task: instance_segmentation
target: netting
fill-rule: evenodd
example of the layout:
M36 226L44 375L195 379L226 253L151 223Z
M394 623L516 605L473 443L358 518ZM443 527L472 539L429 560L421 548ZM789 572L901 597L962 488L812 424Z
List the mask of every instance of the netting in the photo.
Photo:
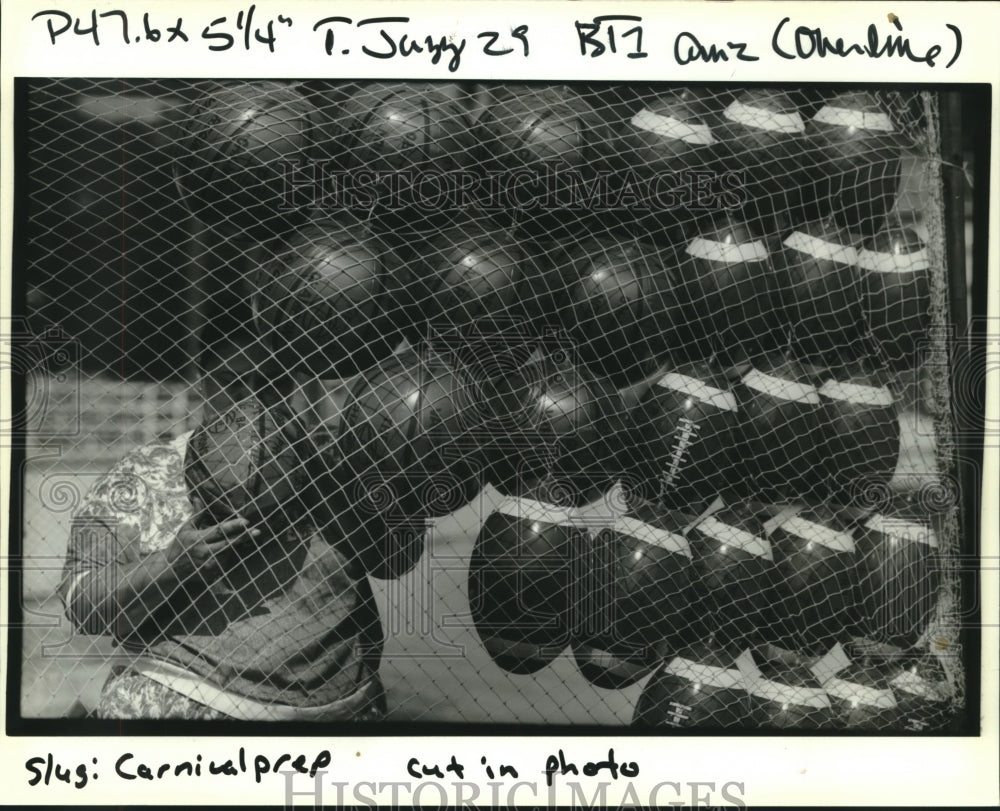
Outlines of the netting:
M89 711L102 718L356 719L903 731L954 729L965 703L957 611L958 504L951 478L946 344L949 330L934 92L608 85L32 80L27 93L26 345L47 363L27 362L29 460L24 476L25 621L22 714L31 718Z

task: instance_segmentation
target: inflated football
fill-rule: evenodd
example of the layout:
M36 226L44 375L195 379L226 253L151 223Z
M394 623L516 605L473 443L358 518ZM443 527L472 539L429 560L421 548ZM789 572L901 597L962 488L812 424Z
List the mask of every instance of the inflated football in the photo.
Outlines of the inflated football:
M689 180L688 172L709 169L714 163L716 142L710 127L710 119L704 103L688 90L676 90L650 99L623 124L618 149L622 172L621 186L624 191L625 178L636 181L648 194L651 209L649 213L633 212L633 230L638 236L655 242L674 243L680 238L689 215L685 194Z
M674 90L648 100L625 124L619 144L624 163L638 172L652 174L689 169L704 169L711 165L714 155L713 146L716 142L704 103L687 90Z
M854 627L857 620L855 605L856 588L855 547L849 524L827 508L797 505L777 510L764 524L764 531L773 551L777 577L775 638L788 648L822 654Z
M472 133L472 123L465 105L451 93L428 83L390 82L364 83L343 105L341 143L343 172L330 174L330 181L340 187L328 189L328 194L360 215L374 215L379 232L404 231L410 234L435 231L451 219L461 202L447 179L463 173L470 179L480 161L477 142Z
M805 124L797 104L787 92L767 88L747 88L716 116L712 129L717 142L717 166L721 172L738 172L742 180L740 190L748 199L743 212L761 234L776 234L789 224L781 219L783 211L796 219L809 167L806 162Z
M818 389L823 408L821 425L825 443L821 463L817 470L821 475L814 495L819 498L862 507L877 503L876 493L887 492L897 466L900 448L900 426L895 399L890 389L870 375L858 371L851 375L827 379Z
M887 111L872 94L864 91L850 91L835 96L819 109L806 125L806 136L816 169L822 175L821 192L828 200L838 225L850 231L870 235L882 228L895 203L901 179L902 142L897 128Z
M808 222L786 236L780 250L773 254L772 259L783 299L784 318L789 328L792 347L798 357L804 360L814 360L832 367L868 354L869 348L866 341L862 340L865 334L861 279L857 266L856 246L850 236L829 220Z
M680 366L662 376L641 399L634 413L637 435L644 440L636 445L635 460L643 494L673 509L687 509L697 513L706 508L720 491L720 481L734 461L731 454L738 413L736 397L719 371L705 362Z
M836 644L830 652L812 666L812 671L822 683L834 713L838 727L842 729L872 731L898 728L900 724L899 708L886 673L862 658L855 658L844 652L840 645Z
M193 214L213 230L228 237L260 240L285 232L304 219L304 210L312 200L286 196L286 170L307 166L314 157L317 113L313 104L294 87L275 82L233 83L207 90L189 106L181 122L181 132L174 149L173 174L179 194Z
M880 231L863 242L857 253L857 265L862 274L863 308L864 316L876 348L879 361L893 371L900 372L917 368L924 350L930 318L930 291L929 260L926 246L916 233L906 228L893 228Z
M606 147L612 140L604 120L589 103L568 87L507 86L493 94L476 125L476 136L486 157L487 197L485 205L504 226L517 226L523 234L542 237L577 232L581 216L580 197L606 167Z
M886 677L896 699L899 717L898 729L909 732L924 732L945 729L950 722L953 714L952 703L954 689L948 681L940 660L932 654L926 653L914 656L902 656L888 657L875 661Z
M736 665L737 653L711 641L696 644L665 660L650 677L636 705L632 721L632 726L694 728L744 728L749 722L749 703L743 675Z
M398 283L385 263L382 248L359 223L328 220L313 222L296 231L284 249L264 265L257 276L253 305L259 331L288 371L303 371L325 378L347 378L391 356L400 339L394 292Z
M548 472L557 472L563 484L574 489L574 502L580 507L606 491L623 467L620 456L626 451L616 417L623 412L617 391L606 382L589 374L565 355L547 353L526 365L519 375L512 378L515 385L514 408L509 411L506 430L496 432L483 451L487 478L501 494L520 495Z
M693 561L693 591L708 629L716 634L720 642L742 645L765 641L774 622L773 605L775 597L775 572L773 550L764 535L762 524L752 512L740 506L724 507L700 519L687 533Z
M416 318L424 319L434 331L454 332L470 341L473 330L493 335L507 323L519 323L523 321L520 304L528 274L530 259L521 242L507 231L475 220L469 220L458 226L449 228L428 241L415 274L419 280L412 295Z
M396 519L422 521L428 517L446 515L470 502L481 486L476 460L476 444L468 442L471 427L466 417L471 411L462 385L452 368L438 358L430 354L403 353L373 367L352 382L346 398L338 439L345 467L356 475L359 495L375 513L389 511Z
M718 362L726 366L757 361L764 355L782 348L788 340L775 315L775 302L782 298L778 283L781 278L773 273L766 245L746 224L728 215L719 215L709 224L702 227L699 234L687 243L678 272L681 288L681 301L691 306L716 352Z
M559 315L564 329L577 346L579 360L595 374L610 379L613 384L620 387L640 379L646 371L641 362L652 348L651 339L659 332L652 320L666 309L675 307L669 273L671 258L668 252L651 244L630 240L609 240L587 239L569 249L566 268L562 270L566 293Z
M598 168L604 156L603 147L608 141L605 123L591 105L567 86L532 87L504 87L494 97L479 119L477 130L485 154L491 157L490 164L499 170L540 169L551 162L566 168Z
M755 726L765 729L817 730L831 728L834 724L834 714L828 697L820 684L806 666L805 660L789 651L769 646L745 652L738 662L745 679L751 720Z
M732 387L738 406L738 418L733 453L736 460L731 476L731 489L742 498L754 496L762 501L782 503L809 493L811 469L819 462L822 443L820 428L822 402L806 371L794 361L777 356L766 359L749 370Z
M727 165L739 167L747 171L754 180L768 178L774 183L779 183L783 172L798 168L803 164L805 123L796 104L786 92L766 88L748 88L738 95L717 117L711 130L719 144L720 160Z
M591 563L584 570L584 612L578 627L574 629L574 656L583 675L594 685L609 689L621 689L636 681L655 665L658 651L664 644L675 650L686 637L690 641L692 624L691 553L687 540L680 533L683 523L663 509L648 504L634 508L630 516L616 516L611 527L598 533L592 542Z
M574 580L581 573L577 560L585 559L589 541L587 529L575 522L574 511L526 496L505 498L487 518L478 535L469 564L468 589L471 612L478 635L495 663L505 671L517 674L533 673L549 664L569 644L575 593Z
M862 613L861 627L865 635L875 640L907 648L916 644L932 618L937 604L940 570L937 536L928 519L903 515L876 513L861 521L855 531L859 600Z

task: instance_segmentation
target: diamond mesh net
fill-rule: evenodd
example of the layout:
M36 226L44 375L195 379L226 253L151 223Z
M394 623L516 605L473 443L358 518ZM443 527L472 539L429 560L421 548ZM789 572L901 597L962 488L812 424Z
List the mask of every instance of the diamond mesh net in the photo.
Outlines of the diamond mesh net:
M366 718L385 714L399 720L928 731L955 724L965 703L957 613L958 511L945 486L951 479L946 289L936 94L902 91L596 85L31 80L27 110L27 331L50 362L26 366L30 452L24 479L24 554L38 564L26 577L23 715L60 716L83 704L104 717Z

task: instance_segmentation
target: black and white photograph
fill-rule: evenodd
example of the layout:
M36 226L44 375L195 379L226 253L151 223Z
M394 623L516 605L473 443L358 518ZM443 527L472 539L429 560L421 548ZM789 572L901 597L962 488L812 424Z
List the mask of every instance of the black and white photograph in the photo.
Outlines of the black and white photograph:
M539 805L565 780L575 806L656 767L648 747L707 744L794 747L806 740L873 752L982 737L996 703L980 691L994 638L996 546L982 522L996 491L983 481L997 438L985 405L997 371L995 219L995 60L980 82L951 83L939 70L962 46L905 40L906 8L868 10L881 39L862 38L872 63L800 78L793 62L769 82L739 72L748 43L709 45L692 32L654 43L634 17L599 18L581 5L573 33L581 56L641 61L656 47L677 61L623 80L561 69L508 79L462 73L470 50L512 61L545 49L524 6L465 38L389 16L380 3L363 22L302 2L287 17L275 3L205 12L115 12L114 19L51 10L17 20L43 45L131 39L261 53L256 70L217 77L81 67L74 75L15 74L5 88L13 196L2 337L11 393L4 440L9 476L5 722L8 736L78 736L53 757L41 746L13 759L20 792L61 782L83 803L96 782L181 786L198 799L202 770L267 782L275 803L346 758L328 742L367 737L370 751L409 740L413 756L385 765L387 780L493 782L476 797L406 789L390 802L517 806L517 779L539 784L519 801ZM270 76L282 35L310 19L317 57L363 51L397 74L367 79L370 59L352 75ZM90 757L88 737L229 736L235 745L175 753ZM662 782L658 803L744 807L754 803L753 776L704 786ZM781 22L766 45L783 60L851 47ZM728 48L729 80L685 79L677 65L719 62ZM330 805L390 803L360 782L324 799ZM879 83L882 62L894 54L925 70ZM277 735L299 744L283 761L252 747ZM421 757L422 737L451 736L451 748ZM518 758L544 735L552 754Z

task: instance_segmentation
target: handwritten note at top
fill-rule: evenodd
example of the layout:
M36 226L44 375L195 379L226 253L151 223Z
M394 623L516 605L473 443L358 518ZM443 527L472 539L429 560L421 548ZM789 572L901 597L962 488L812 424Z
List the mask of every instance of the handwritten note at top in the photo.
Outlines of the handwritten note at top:
M475 52L497 59L527 59L533 54L530 25L524 21L462 32L456 22L448 29L412 16L383 16L354 19L342 16L302 19L286 14L264 15L254 3L222 15L214 10L201 19L175 17L160 10L129 13L121 9L91 10L89 15L75 16L59 8L36 11L30 19L42 28L51 47L83 37L99 47L123 46L200 47L216 53L238 50L277 54L285 41L287 52L294 53L303 46L303 36L314 43L318 53L330 58L360 57L381 60L424 60L453 74L460 71L464 54ZM958 26L943 22L932 39L923 28L918 40L910 40L898 15L880 23L854 20L838 21L836 31L784 16L771 27L769 40L755 42L728 36L720 23L699 31L647 27L639 15L612 14L568 21L566 38L538 37L533 53L560 59L651 60L685 66L689 64L759 62L763 55L782 60L894 59L930 67L951 68L962 52L962 33ZM565 54L553 52L571 42L576 46Z

